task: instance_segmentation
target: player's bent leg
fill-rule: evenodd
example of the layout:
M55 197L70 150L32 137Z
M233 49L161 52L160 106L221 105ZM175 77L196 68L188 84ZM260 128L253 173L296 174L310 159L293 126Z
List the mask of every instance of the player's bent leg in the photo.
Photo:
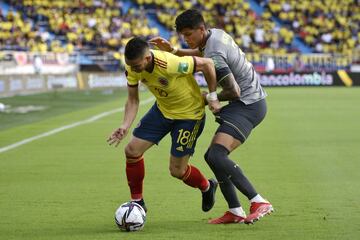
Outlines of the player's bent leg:
M142 156L147 149L148 149L155 144L154 143L137 137L133 136L128 144L126 145L125 150L125 156L129 157L129 162L136 162L138 156Z
M214 166L213 162L209 161L208 156L208 152L210 151L207 151L204 156L204 158L208 165L211 169L215 175L222 193L225 199L228 204L229 209L233 208L237 208L241 207L240 202L237 195L235 187L229 179L226 173L222 170L217 167L216 164Z
M143 194L143 182L145 174L144 160L143 153L149 148L153 145L153 143L134 137L133 137L129 144L125 147L126 163L126 173L132 201L133 201L139 204L143 207L146 212L147 210L143 197L142 192Z
M199 169L192 165L189 165L188 162L190 155L185 155L187 156L179 157L171 156L170 161L170 167L169 167L171 175L177 178L182 180L185 184L194 188L200 189L202 193L202 210L206 212L210 210L213 206L215 202L215 193L218 185L216 179L206 179Z
M209 156L208 160L219 172L222 171L226 173L227 177L235 186L239 190L246 196L250 199L258 194L257 193L238 165L228 158L228 152L226 148L219 144L213 144L209 149Z
M186 155L182 157L176 157L172 155L171 154L170 161L170 167L169 167L171 175L179 179L183 180L184 183L192 187L200 189L202 191L206 191L209 187L209 183L208 181L200 171L194 166L188 164L189 159L190 155Z
M180 157L176 157L171 155L170 158L169 170L171 175L172 176L179 179L182 179L186 172L188 167L189 155L187 155Z
M208 161L208 150L204 156L204 157L209 166L214 173L219 183L220 188L224 197L228 204L229 210L223 216L209 220L209 224L221 224L238 223L242 223L246 217L246 215L241 206L234 186L227 176L224 171L220 171Z
M249 216L244 219L245 223L252 223L261 217L273 211L272 205L261 197L255 190L248 179L245 176L239 166L228 158L228 153L231 152L247 140L252 130L264 119L266 112L266 104L265 100L262 100L253 104L246 105L239 101L232 102L223 108L221 112L217 117L217 121L220 125L212 142L209 152L208 164L225 172L227 176L238 189L251 200L251 207ZM230 212L236 215L240 215L245 216L243 209L236 208L235 210L230 208ZM227 214L213 222L223 222L224 218L228 218L229 214Z
M249 215L245 218L244 223L251 224L258 220L262 217L269 214L274 210L272 205L258 194L250 182L243 173L239 166L232 161L228 158L229 150L227 149L235 149L232 147L237 145L231 144L231 138L233 137L227 134L223 133L219 136L219 132L214 138L213 143L209 149L209 160L210 164L217 166L225 171L228 177L237 188L252 202ZM221 219L229 216L229 214L225 214ZM227 144L227 148L223 145L221 144ZM216 159L223 159L221 162Z
M202 119L196 120L176 120L171 131L172 144L171 148L170 171L172 175L183 180L184 183L192 187L201 189L202 195L202 211L209 211L213 207L215 200L215 194L217 187L217 181L213 179L207 180L201 172L194 166L188 165L189 157L193 155L198 137L199 137L203 130L205 122L205 114Z

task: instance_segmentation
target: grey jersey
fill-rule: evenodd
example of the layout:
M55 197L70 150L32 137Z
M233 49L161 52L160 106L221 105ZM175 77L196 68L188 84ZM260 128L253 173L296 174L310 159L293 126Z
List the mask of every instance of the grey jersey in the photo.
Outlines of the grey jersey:
M240 100L246 104L250 104L265 98L267 95L260 84L259 76L256 73L251 63L246 59L244 54L234 41L231 36L222 30L218 29L210 29L210 35L203 50L201 48L204 57L212 58L215 64L217 79L218 83L222 81L228 74L232 73L240 88Z

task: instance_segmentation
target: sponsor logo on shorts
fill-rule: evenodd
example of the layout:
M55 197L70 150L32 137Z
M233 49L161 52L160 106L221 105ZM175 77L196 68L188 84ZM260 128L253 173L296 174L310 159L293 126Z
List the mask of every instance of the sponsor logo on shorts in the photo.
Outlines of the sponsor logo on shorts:
M184 150L182 146L180 146L175 149L178 151L179 151L183 152Z

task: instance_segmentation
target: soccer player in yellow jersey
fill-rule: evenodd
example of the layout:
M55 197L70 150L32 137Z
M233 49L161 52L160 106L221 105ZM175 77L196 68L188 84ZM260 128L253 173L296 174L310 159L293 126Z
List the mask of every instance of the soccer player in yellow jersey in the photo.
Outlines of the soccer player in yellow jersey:
M214 205L214 197L217 186L216 179L206 179L200 171L192 165L188 164L190 156L194 153L196 142L204 127L205 117L204 101L200 90L193 76L194 71L202 71L207 81L210 93L207 97L210 110L215 113L219 111L221 106L216 96L216 75L213 62L210 58L190 57L179 57L164 51L150 50L148 43L143 39L136 37L128 42L125 48L126 74L128 82L128 97L125 107L125 115L122 125L112 133L108 140L110 145L114 144L118 145L126 135L137 114L139 103L138 82L147 86L156 98L156 102L143 118L133 132L133 136L125 148L127 179L131 194L131 199L146 208L143 196L144 162L144 152L163 138L166 134L171 133L172 142L170 160L170 172L172 176L182 180L186 184L192 187L200 189L202 193L202 211L209 211Z

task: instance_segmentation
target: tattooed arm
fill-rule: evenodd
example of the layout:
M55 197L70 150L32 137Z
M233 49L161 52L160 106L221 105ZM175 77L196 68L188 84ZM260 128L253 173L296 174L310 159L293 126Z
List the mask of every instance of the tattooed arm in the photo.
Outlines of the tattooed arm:
M222 90L219 94L218 92L218 97L219 101L225 101L238 99L240 96L240 88L235 79L232 73L229 73L229 74L222 78L218 83L222 88Z

